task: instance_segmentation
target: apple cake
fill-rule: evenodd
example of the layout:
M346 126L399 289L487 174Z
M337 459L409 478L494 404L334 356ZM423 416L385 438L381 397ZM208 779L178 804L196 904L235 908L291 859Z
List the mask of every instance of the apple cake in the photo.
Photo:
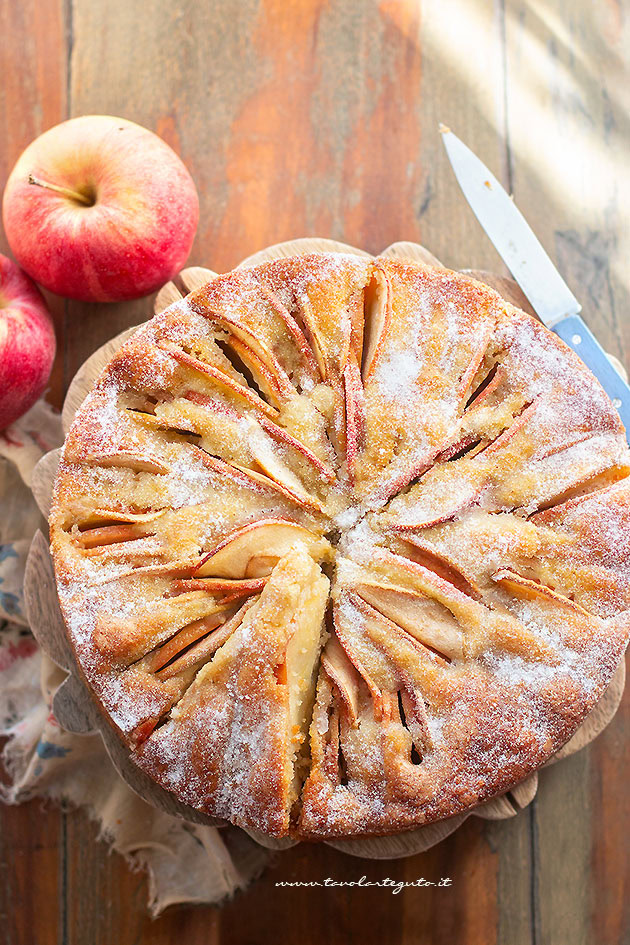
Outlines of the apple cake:
M331 253L287 258L222 275L149 321L120 348L79 410L67 437L55 485L50 528L60 603L79 667L96 701L140 768L180 800L203 813L276 837L325 838L391 833L449 817L503 792L535 770L566 742L603 692L623 654L630 628L630 456L619 417L596 379L560 339L488 288L459 273L395 260Z

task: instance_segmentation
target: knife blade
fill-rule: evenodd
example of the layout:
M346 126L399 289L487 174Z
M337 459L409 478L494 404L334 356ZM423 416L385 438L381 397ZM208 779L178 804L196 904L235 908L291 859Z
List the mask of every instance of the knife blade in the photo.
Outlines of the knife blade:
M522 214L497 179L476 155L448 128L440 126L443 142L458 183L477 219L528 299L539 318L575 351L598 379L619 413L628 437L630 429L630 388L610 361L606 353L579 314L582 307L563 279Z

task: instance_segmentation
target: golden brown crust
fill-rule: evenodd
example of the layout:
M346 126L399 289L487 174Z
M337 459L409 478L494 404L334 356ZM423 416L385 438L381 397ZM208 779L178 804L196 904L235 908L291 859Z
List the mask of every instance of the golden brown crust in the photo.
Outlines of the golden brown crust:
M55 486L50 526L60 602L82 673L138 765L181 800L207 813L277 836L329 837L388 833L451 816L509 788L532 772L567 740L602 693L623 653L630 627L630 463L623 428L605 393L576 356L554 335L485 287L458 274L389 260L325 254L285 259L224 275L156 317L122 346L81 408L67 438ZM332 574L330 621L324 632L328 581Z

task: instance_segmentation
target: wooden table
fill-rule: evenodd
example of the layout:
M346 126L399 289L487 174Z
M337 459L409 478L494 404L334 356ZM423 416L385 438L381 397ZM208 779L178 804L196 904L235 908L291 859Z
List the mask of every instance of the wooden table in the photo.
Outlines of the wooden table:
M270 243L306 234L336 237L375 252L398 238L424 242L448 265L498 269L501 263L462 199L441 148L437 122L447 123L475 149L509 188L565 274L605 346L628 364L630 349L629 291L630 7L628 0L536 0L226 0L0 0L0 185L23 147L40 132L67 117L96 112L123 115L157 131L182 155L198 184L202 217L190 262L226 271L246 255ZM222 908L181 909L151 922L145 914L146 880L110 854L84 813L43 809L37 802L1 811L1 939L12 945L170 943L335 943L359 942L535 945L630 942L627 784L630 778L630 693L614 723L591 747L543 774L537 801L518 818L493 824L473 818L438 848L406 861L366 862L308 844L283 854L250 890ZM54 301L59 347L50 396L58 404L75 370L94 348L150 311L150 299L113 307ZM376 890L276 889L276 880L358 879L362 876L403 880L452 878L447 889Z

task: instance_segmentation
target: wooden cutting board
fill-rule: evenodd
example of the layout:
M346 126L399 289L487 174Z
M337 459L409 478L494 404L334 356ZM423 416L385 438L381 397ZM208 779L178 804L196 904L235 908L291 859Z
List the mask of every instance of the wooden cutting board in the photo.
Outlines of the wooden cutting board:
M43 649L69 675L54 697L53 708L57 720L68 731L79 733L99 731L113 763L127 784L147 802L192 822L220 826L225 822L207 816L181 802L150 779L131 760L128 750L95 700L83 678L68 640L57 597L53 567L46 538L39 531L31 546L25 576L25 602L32 630ZM513 816L532 801L537 790L539 776L535 773L506 793L468 812L440 822L392 836L328 841L330 845L353 855L371 858L395 858L412 855L430 848L456 830L467 817L472 815L489 819L503 819ZM76 412L103 369L119 348L140 326L135 326L118 335L96 351L81 367L70 384L62 410L63 430L67 433ZM581 749L600 733L615 715L624 690L625 666L623 659L606 692L569 742L551 759L550 764ZM277 258L316 252L339 252L368 256L363 250L329 239L305 238L277 244L247 258L236 268L249 268ZM156 313L217 276L213 270L192 266L182 271L176 279L164 286L157 296L154 307ZM32 489L43 514L47 518L60 449L44 456L33 473ZM465 274L489 285L508 301L531 314L536 315L514 280L486 271L465 269ZM382 255L440 268L442 264L424 246L409 242L396 242L383 251ZM275 840L249 831L263 845L275 850L293 846L294 840ZM619 371L626 374L620 364L616 362Z

